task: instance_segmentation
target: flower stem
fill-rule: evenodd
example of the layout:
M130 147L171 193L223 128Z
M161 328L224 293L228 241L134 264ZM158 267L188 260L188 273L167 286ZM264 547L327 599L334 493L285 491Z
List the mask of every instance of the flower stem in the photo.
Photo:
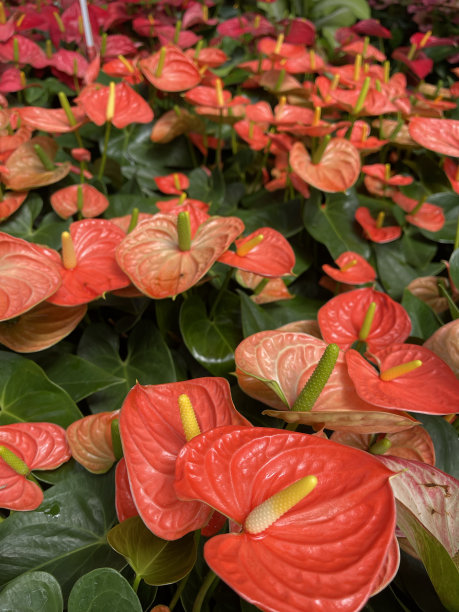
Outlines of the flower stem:
M169 604L169 610L172 612L172 611L178 602L188 580L190 574L187 574L183 579L179 581L176 591L170 603Z
M205 577L200 588L196 597L193 605L192 612L200 612L203 603L209 589L213 583L217 576L211 569Z
M109 142L111 127L111 122L107 121L105 125L104 146L101 161L98 174L98 180L102 180L104 173L107 157L108 142Z

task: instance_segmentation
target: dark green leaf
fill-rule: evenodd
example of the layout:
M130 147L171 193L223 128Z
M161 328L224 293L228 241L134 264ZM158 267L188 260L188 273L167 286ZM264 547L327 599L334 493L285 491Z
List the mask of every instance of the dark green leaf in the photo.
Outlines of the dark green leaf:
M411 293L407 288L403 291L402 305L408 313L412 322L412 327L411 336L412 336L425 340L431 336L435 331L441 327L442 323L432 309L424 302Z
M15 512L0 524L0 587L23 573L39 569L51 573L61 585L65 598L78 577L95 568L105 565L120 569L124 564L124 560L111 549L106 542L106 534L116 520L114 501L114 470L104 475L93 475L80 467L80 470L46 491L43 502L37 510L29 512Z
M435 255L437 247L436 244L430 242L424 239L416 232L410 229L407 229L401 239L400 244L406 259L407 263L417 269L421 269L428 265Z
M302 229L301 210L301 202L298 198L282 204L267 205L259 208L252 208L249 210L239 210L236 215L241 218L245 225L245 233L250 233L261 227L271 227L284 235L284 237L290 237Z
M177 540L167 541L156 536L147 528L139 516L135 516L126 520L112 528L107 535L108 542L119 554L123 555L138 577L140 577L148 584L157 586L174 583L180 580L190 572L196 561L196 547L194 533L190 533Z
M454 427L443 418L439 416L416 413L416 419L422 422L423 426L431 436L434 446L436 459L435 463L436 467L458 479L459 479L459 439L458 434Z
M82 416L76 405L67 392L51 381L37 364L30 360L12 353L0 351L0 424L28 421L38 422L47 421L66 427Z
M63 608L63 600L60 586L56 579L50 574L42 571L35 571L19 576L10 582L3 590L0 594L0 612L62 612Z
M459 248L453 252L450 258L449 262L450 266L449 270L452 281L457 289L459 286Z
M70 594L68 605L68 612L142 612L142 607L138 598L128 581L120 574L116 571L110 568L100 568L88 573L80 578L75 584Z
M195 359L215 376L225 375L234 369L234 351L242 337L239 321L239 299L228 291L221 301L216 313L212 320L208 315L205 304L199 296L193 296L185 300L180 311L180 328L186 346Z
M344 193L334 194L328 194L325 204L321 203L321 192L313 191L310 199L305 202L303 217L305 227L312 236L327 247L334 260L344 251L354 251L367 258L370 254L370 249L368 244L359 234L354 220L356 209L360 206L354 188Z

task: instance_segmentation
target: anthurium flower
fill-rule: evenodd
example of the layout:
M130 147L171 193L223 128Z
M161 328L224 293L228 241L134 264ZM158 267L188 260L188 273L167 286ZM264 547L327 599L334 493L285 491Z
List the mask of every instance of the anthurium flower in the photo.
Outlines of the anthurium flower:
M62 286L47 300L51 303L63 306L73 306L87 303L102 296L106 292L128 286L129 280L116 263L115 250L125 235L123 231L110 221L103 219L86 219L72 223L63 240L63 246L62 259L56 252L52 252L53 260L60 264L60 271L62 278Z
M260 275L248 272L239 269L236 273L236 278L239 284L246 288L253 289L254 293L251 297L252 301L258 304L264 304L287 299L291 299L295 296L289 292L282 278L272 278L268 279Z
M156 299L172 297L188 289L201 279L214 263L244 229L244 223L237 217L210 217L199 226L187 250L182 250L179 244L178 217L171 213L158 213L150 220L142 222L124 239L117 250L117 262L136 287L145 294Z
M111 428L113 421L119 417L119 410L109 412L103 412L87 416L74 422L67 428L66 433L67 439L72 455L78 463L82 465L89 471L93 473L104 473L108 471L116 460L113 448Z
M380 214L377 219L373 218L370 211L367 207L360 207L356 209L355 217L356 221L360 224L363 229L366 236L374 242L381 243L385 243L393 241L399 238L402 234L402 230L400 226L383 226L384 216Z
M358 179L360 172L360 156L356 148L347 140L336 137L329 142L319 162L314 163L304 145L300 142L296 142L292 147L289 158L292 169L305 181L316 188L326 192L340 192L349 189Z
M26 198L29 192L6 192L0 202L0 222L6 219L16 211L22 204Z
M444 171L450 182L452 188L455 192L459 194L459 164L455 163L451 158L445 158L443 167Z
M16 34L15 36L0 44L0 62L14 62L23 66L27 64L36 68L45 68L49 63L49 61L41 48L29 38Z
M414 57L410 57L410 47L399 47L392 52L392 58L401 62L408 66L413 73L420 79L424 79L433 69L433 62L422 50L417 50Z
M445 220L445 216L442 208L436 205L414 199L407 196L400 192L396 191L391 196L392 200L406 212L408 213L404 218L411 224L429 231L435 232L440 230L444 226Z
M362 166L361 170L364 174L379 180L386 185L397 186L409 185L413 182L413 178L411 177L398 174L392 174L390 164L372 164Z
M137 67L137 63L122 56L121 58L117 57L103 64L101 68L103 72L111 77L115 77L120 78L132 85L138 84L143 81L143 76L141 72Z
M88 311L86 305L64 308L45 302L41 302L26 312L10 320L0 323L0 343L19 353L28 353L40 351L55 345L74 330Z
M123 456L117 464L115 472L115 503L116 511L119 522L121 522L133 516L138 516L138 512L132 497L126 465L124 457Z
M190 132L192 130L199 130L202 123L201 119L193 115L185 109L179 109L178 113L174 110L168 111L161 116L154 124L150 138L154 142L161 143L165 143L169 142L181 134Z
M53 109L29 106L17 108L16 110L24 125L34 129L56 134L61 133L66 133L74 131L79 128L88 121L86 114L83 108L79 106L70 107L71 112L75 120L75 123L70 123L67 113L62 109Z
M171 213L177 215L181 212L188 212L190 220L191 237L194 237L199 226L211 216L208 213L210 206L202 201L189 198L187 198L182 195L180 198L175 198L165 201L157 201L156 205L159 210L164 213Z
M126 464L132 495L141 518L150 530L161 538L169 540L177 539L207 523L212 511L208 506L197 502L182 502L177 498L174 488L175 464L177 456L187 440L179 406L179 396L186 395L191 403L199 431L203 432L222 425L250 425L234 408L228 383L224 378L212 377L159 385L135 385L128 394L121 409L120 430Z
M61 284L61 279L58 265L47 257L49 250L10 235L0 232L0 320L4 321L20 315L26 312L55 293Z
M65 430L57 425L50 423L16 423L0 426L0 507L12 510L35 510L43 500L43 493L40 487L26 477L34 470L42 470L55 469L70 458L70 453L65 436Z
M413 117L409 123L409 134L414 141L427 149L453 157L459 157L459 120L451 119L423 117Z
M187 90L196 86L201 80L201 76L199 71L193 62L177 47L171 44L167 44L161 48L161 50L150 56L139 61L139 66L145 78L159 90L169 92L174 92Z
M364 288L350 291L334 297L321 307L318 313L318 321L324 340L329 343L333 342L337 344L344 350L349 349L354 342L359 340L367 342L369 352L373 352L389 346L397 342L404 342L411 332L411 320L405 309L386 294L370 288ZM373 313L370 318L371 309Z
M346 353L349 374L353 381L357 392L361 398L370 403L388 410L398 409L428 414L456 414L459 398L459 382L448 365L427 348L416 345L394 343L385 349L372 351L372 355L378 366L380 373L354 349Z
M453 371L457 378L459 378L459 320L456 319L439 328L424 344L424 346L433 352L443 360Z
M443 283L444 287L448 289L449 285L448 281L445 277L440 278L435 276L428 276L424 277L419 277L414 279L407 285L406 289L411 293L424 302L436 313L441 313L448 310L448 300L441 292L439 288L439 282Z
M417 426L409 429L393 433L383 434L382 439L388 443L380 451L376 447L380 441L376 436L368 434L359 434L348 432L333 432L330 439L336 442L371 452L375 452L378 455L389 455L423 462L431 465L435 465L435 452L432 440L428 432L421 426Z
M339 268L337 269L327 264L322 265L322 269L330 277L338 282L347 284L356 285L372 282L376 280L376 272L372 266L359 254L351 251L345 251L335 261Z
M97 125L102 125L107 121L111 121L115 127L121 129L133 123L150 123L153 119L153 111L147 102L131 86L124 82L119 82L114 87L114 106L113 113L110 112L109 105L111 98L111 86L103 86L97 83L90 84L80 93L76 101L82 106L87 116Z
M349 138L350 142L359 150L363 152L374 152L379 150L389 141L379 139L371 134L371 128L365 121L357 120L352 126ZM345 137L348 131L349 127L343 127L336 130L336 135L341 138Z
M236 252L228 250L219 257L218 261L245 271L254 273L267 277L278 277L292 274L292 270L295 263L295 255L292 248L287 240L280 233L273 229L268 227L262 227L248 235L248 236L235 240Z
M54 192L50 198L51 205L55 212L62 218L67 219L79 211L83 217L95 217L101 214L109 207L109 200L99 191L91 185L84 183L79 185L71 185Z
M352 611L359 610L372 593L379 574L393 541L395 524L394 500L389 482L392 472L382 467L379 461L369 455L314 436L268 428L252 428L223 427L206 432L190 441L182 450L177 461L175 489L181 498L207 503L242 526L240 533L223 534L212 538L205 544L204 555L208 564L232 589L249 602L272 612L287 612L331 610ZM344 540L346 544L346 555L341 555Z
M163 176L158 176L154 178L156 184L158 188L162 193L169 194L174 194L179 195L189 187L189 180L187 176L182 173L178 172Z

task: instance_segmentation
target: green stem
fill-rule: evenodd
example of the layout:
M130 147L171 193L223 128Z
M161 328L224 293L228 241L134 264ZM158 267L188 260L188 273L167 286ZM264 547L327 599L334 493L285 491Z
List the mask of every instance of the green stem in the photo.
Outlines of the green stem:
M192 612L200 612L203 603L209 589L212 584L217 577L217 575L210 569L204 580L199 590L193 605Z
M178 602L189 578L190 574L187 574L183 579L179 581L176 591L170 603L169 604L169 610L172 612L172 611Z
M142 579L142 577L138 574L136 574L132 587L135 593L137 593L139 585Z
M116 460L120 460L123 456L123 451L120 434L119 425L119 419L114 419L111 423L111 438L113 450Z
M459 215L458 217L455 239L454 245L454 249L455 251L458 247L459 249Z
M315 166L315 164L319 164L324 153L331 139L331 135L327 134L322 140L315 151L312 157L312 162Z
M35 151L41 162L47 171L52 171L56 169L56 167L52 161L47 154L40 145L36 144L33 145Z
M333 370L339 355L339 347L335 344L329 344L326 348L319 362L302 390L292 406L292 411L300 411L302 412L311 411L315 403L327 382Z
M128 234L133 231L137 224L139 215L139 210L136 206L132 211L129 226L127 232Z
M107 157L108 144L110 136L111 126L111 122L107 121L105 125L104 145L103 152L99 169L98 176L98 180L102 180L104 173Z

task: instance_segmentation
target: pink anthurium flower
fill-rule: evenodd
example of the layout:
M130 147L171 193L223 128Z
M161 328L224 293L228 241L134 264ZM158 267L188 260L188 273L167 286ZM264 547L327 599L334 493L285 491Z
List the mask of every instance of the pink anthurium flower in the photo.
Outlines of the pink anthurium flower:
M234 590L246 600L270 612L327 611L353 611L361 609L374 590L394 537L395 515L393 495L389 482L392 472L383 468L378 460L357 450L343 447L315 436L269 428L255 428L221 427L207 432L190 441L182 450L177 461L175 489L182 499L200 501L210 505L240 525L240 532L221 535L212 538L205 544L204 555L209 566ZM346 544L346 555L341 555L344 540Z
M290 152L290 164L295 173L308 183L316 188L326 192L339 192L347 190L357 181L360 173L360 156L357 149L347 140L336 137L329 142L321 158L317 163L313 161L302 143L298 142L294 144Z
M88 183L71 185L54 192L50 198L51 205L55 212L62 218L67 219L79 211L84 218L96 217L103 213L109 206L109 202L105 195Z
M87 303L102 296L106 292L126 287L131 283L119 267L115 258L115 250L125 235L122 229L105 219L85 219L71 224L68 232L64 232L62 258L57 253L53 251L53 260L59 263L62 280L62 286L47 300L51 303L63 306L72 306Z
M365 234L371 241L379 243L385 243L393 241L401 237L402 231L401 226L383 226L385 213L381 212L375 220L367 207L360 207L356 210L355 217L356 221L360 224L363 229Z
M453 157L459 157L459 120L451 119L423 117L413 117L409 123L409 134L414 141L427 149Z
M43 492L39 486L26 477L34 470L46 470L56 468L70 458L70 453L65 436L65 430L59 426L51 423L15 423L8 425L0 426L0 507L12 510L33 510L39 506L43 499Z
M218 261L245 271L261 275L267 277L278 277L292 274L292 269L295 264L295 255L292 248L289 243L279 232L268 227L263 227L256 230L246 237L241 238L235 241L236 248L235 252L228 250L219 257Z
M16 111L21 118L23 124L31 128L53 133L66 133L74 131L88 121L86 114L83 108L79 106L69 107L76 122L70 124L68 114L62 109L51 109L31 106L17 108Z
M26 198L29 192L7 192L4 196L0 201L0 222L6 219L16 211L22 204Z
M326 264L322 265L323 271L330 277L338 282L353 285L357 285L367 283L374 282L376 278L376 272L372 266L359 254L351 251L342 252L334 262L338 265L338 269Z
M213 377L159 385L135 385L128 394L121 409L120 422L120 431L132 495L141 518L150 530L161 538L169 540L177 539L207 523L213 510L209 506L196 502L182 502L177 497L173 486L176 457L187 440L188 434L183 427L189 417L182 418L178 398L184 395L188 397L194 411L194 419L197 423L198 431L204 432L222 425L251 425L235 409L231 399L229 384L224 378Z
M400 192L395 192L390 196L394 202L407 213L406 220L411 224L429 231L436 232L443 228L445 221L445 217L442 207L414 199L407 196Z
M134 285L145 294L156 299L172 297L188 289L201 279L214 263L244 229L244 223L237 217L210 217L198 227L187 248L181 249L179 242L178 218L175 214L158 213L152 219L142 222L123 240L117 251L117 260L121 268L129 277Z
M59 271L59 266L47 256L51 250L8 235L0 232L0 322L19 316L51 296L58 289L62 282Z
M328 301L318 312L318 321L324 340L329 343L333 342L339 345L341 349L346 350L350 348L353 343L359 340L367 343L369 352L373 352L389 346L396 342L404 342L411 332L411 320L405 309L386 294L370 288L363 288L347 292L337 296Z
M346 358L349 374L353 381L358 394L364 401L387 410L405 410L417 413L445 415L456 413L459 400L459 382L448 365L427 348L416 345L394 343L386 348L373 350L372 357L379 367L379 372L355 350L347 351Z

